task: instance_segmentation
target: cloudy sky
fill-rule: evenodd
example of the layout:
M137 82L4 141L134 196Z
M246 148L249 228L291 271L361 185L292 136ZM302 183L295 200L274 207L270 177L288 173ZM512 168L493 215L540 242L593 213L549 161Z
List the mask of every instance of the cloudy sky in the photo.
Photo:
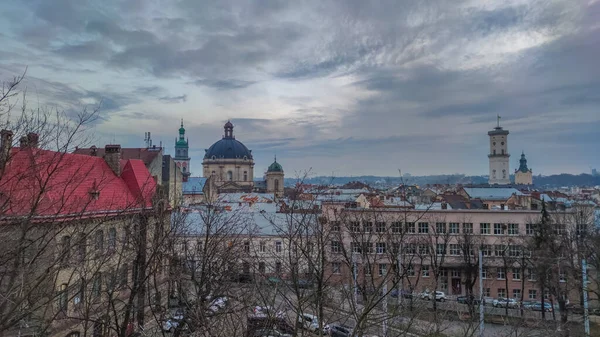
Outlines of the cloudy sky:
M98 145L114 141L128 147L143 146L144 131L152 132L154 143L162 142L171 154L181 117L185 123L191 145L192 171L199 174L203 151L222 136L222 125L230 118L235 125L234 135L254 151L257 175L261 175L276 153L288 176L312 168L312 175L398 175L398 168L413 175L447 173L487 174L487 131L495 126L497 113L502 116L502 125L510 131L511 168L517 167L520 152L524 150L535 173L588 172L591 165L600 168L600 0L476 0L310 1L261 1L141 0L105 1L65 0L4 0L0 17L0 78L5 80L27 68L27 89L31 100L73 112L101 102L101 120L92 128Z

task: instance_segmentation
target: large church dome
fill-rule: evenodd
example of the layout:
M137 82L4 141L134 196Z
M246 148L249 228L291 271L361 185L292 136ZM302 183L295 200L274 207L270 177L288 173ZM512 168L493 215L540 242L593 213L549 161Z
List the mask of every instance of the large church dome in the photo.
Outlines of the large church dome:
M251 152L243 143L235 139L233 135L233 127L232 123L228 121L224 126L225 134L222 139L216 142L206 150L204 159L246 159L248 160L253 159Z

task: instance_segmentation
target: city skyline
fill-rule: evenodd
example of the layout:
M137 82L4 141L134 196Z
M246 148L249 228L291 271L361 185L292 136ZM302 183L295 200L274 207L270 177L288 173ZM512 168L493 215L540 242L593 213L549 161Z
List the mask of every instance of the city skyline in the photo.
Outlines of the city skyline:
M151 132L155 145L161 143L172 155L179 122L183 117L190 142L191 172L199 177L204 149L222 137L222 125L230 118L236 127L236 137L253 151L259 177L276 155L289 178L312 167L313 175L369 175L394 176L401 170L416 175L463 173L470 175L487 175L488 133L496 124L496 115L502 115L501 125L509 131L510 174L518 167L519 155L524 151L533 174L580 173L600 166L600 153L598 149L600 69L596 64L600 56L600 1L520 1L510 4L498 1L429 2L425 5L408 1L366 6L362 1L333 4L314 3L290 4L264 1L254 5L221 2L217 5L193 1L179 5L144 1L110 2L100 8L83 2L23 3L11 0L2 13L0 40L5 47L0 54L0 76L4 81L28 68L25 83L32 107L34 102L73 112L102 101L101 118L92 131L96 134L96 146L115 141L126 147L142 147L144 132Z

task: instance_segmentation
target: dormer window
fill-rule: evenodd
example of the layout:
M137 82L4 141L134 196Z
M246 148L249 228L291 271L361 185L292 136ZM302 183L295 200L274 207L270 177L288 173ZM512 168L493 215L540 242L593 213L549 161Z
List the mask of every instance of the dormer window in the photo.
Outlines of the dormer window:
M95 179L92 187L89 192L90 196L93 200L98 200L99 198L100 192L97 187L97 186Z

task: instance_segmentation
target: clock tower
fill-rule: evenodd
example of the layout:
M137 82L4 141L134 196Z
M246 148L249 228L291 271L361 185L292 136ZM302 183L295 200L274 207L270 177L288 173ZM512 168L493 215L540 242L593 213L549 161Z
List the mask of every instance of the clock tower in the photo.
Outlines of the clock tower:
M179 139L176 139L175 148L175 155L174 160L177 166L181 170L183 177L183 181L187 181L189 176L191 175L190 168L190 158L188 153L189 147L188 143L188 139L185 139L185 130L182 118L181 122L181 126L179 130Z
M490 139L490 153L488 154L489 162L489 176L488 183L491 185L510 185L510 180L509 161L510 155L508 152L507 138L510 131L504 130L500 125L500 116L497 116L497 127L487 133Z

